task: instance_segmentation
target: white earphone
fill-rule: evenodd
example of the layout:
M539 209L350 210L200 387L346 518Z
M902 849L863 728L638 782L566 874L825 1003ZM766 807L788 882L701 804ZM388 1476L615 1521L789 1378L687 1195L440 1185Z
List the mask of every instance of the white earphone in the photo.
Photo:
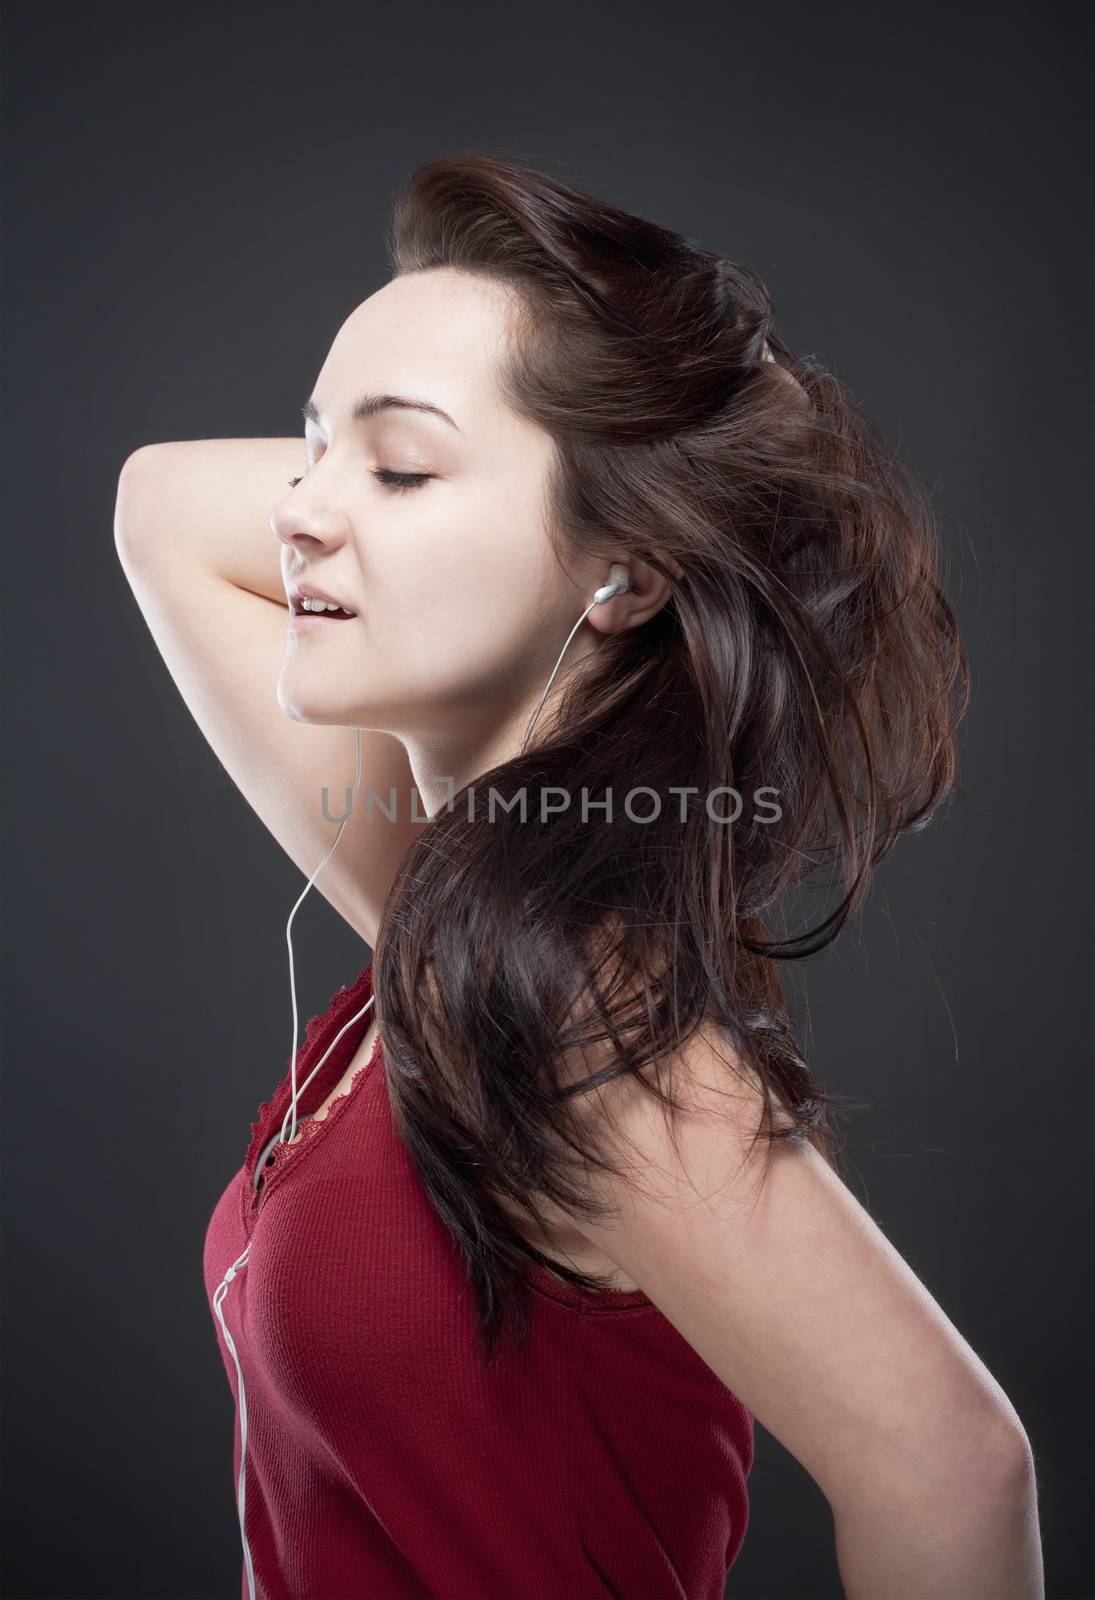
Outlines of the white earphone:
M289 958L290 992L293 1015L293 1036L291 1056L291 1099L280 1131L273 1143L292 1142L296 1135L296 1107L301 1096L342 1037L368 1010L375 998L375 993L357 1013L344 1024L300 1087L296 1086L296 1065L299 1025L291 928L293 920L304 898L337 846L357 798L361 775L361 730L357 728L354 785L349 805L339 824L334 840L291 910L286 927ZM226 1326L221 1307L231 1281L247 1263L253 1241L249 1241L243 1252L227 1270L221 1283L214 1292L212 1304L237 1372L241 1444L237 1494L237 1505L248 1585L249 1600L255 1600L256 1589L252 1559L245 1528L245 1485L247 1418L245 1392L241 1368L235 1344ZM523 753L566 652L578 628L594 607L630 590L630 571L624 563L613 563L610 567L609 582L595 591L593 600L576 622L564 645L524 736L520 749ZM256 1190L267 1152L263 1150L256 1164L254 1181ZM291 1121L292 1129L286 1142L286 1127Z
M604 603L621 593L627 593L630 589L630 574L629 569L625 564L615 563L610 566L609 583L596 590L594 597L594 605Z

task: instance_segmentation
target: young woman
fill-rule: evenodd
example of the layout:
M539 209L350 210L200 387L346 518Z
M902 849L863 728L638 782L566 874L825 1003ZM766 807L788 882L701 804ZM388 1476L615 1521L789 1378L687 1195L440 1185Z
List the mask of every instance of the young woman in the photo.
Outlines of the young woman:
M209 1224L204 1271L239 1420L234 1456L245 1596L715 1597L745 1536L755 1417L796 1455L830 1501L845 1592L868 1600L1037 1596L1042 1584L1031 1449L1009 1399L838 1176L828 1096L800 1055L778 965L830 942L865 898L872 867L954 787L956 729L969 697L966 661L938 575L939 545L928 497L829 373L785 348L756 274L519 162L475 154L428 162L397 195L389 238L393 276L340 327L305 407L305 439L182 442L138 449L121 473L115 538L126 574L169 671L219 759L285 850L358 933L374 957L310 1024ZM776 932L787 895L821 877L835 895L812 928Z

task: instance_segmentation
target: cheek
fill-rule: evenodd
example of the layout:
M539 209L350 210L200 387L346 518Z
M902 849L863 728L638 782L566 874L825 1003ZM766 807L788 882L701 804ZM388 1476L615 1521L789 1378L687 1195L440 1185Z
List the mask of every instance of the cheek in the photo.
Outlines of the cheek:
M377 538L363 559L367 589L387 613L415 626L415 632L435 629L446 638L490 636L506 632L508 616L539 604L548 593L550 551L537 506L530 505L527 490L508 494L495 487L481 495L454 489L450 497L439 493L420 513L408 510L405 526Z
M552 630L536 590L524 575L508 573L502 563L463 560L459 564L434 566L420 596L400 607L401 623L392 622L387 644L376 649L384 663L383 674L391 687L398 681L410 700L446 702L485 696L507 698L515 692L524 693L550 669L542 666L559 630Z
M508 670L520 674L523 659L537 660L559 631L550 619L558 614L560 576L543 523L542 506L526 480L515 472L513 481L461 482L422 491L422 500L406 504L384 524L374 518L370 537L362 541L360 556L371 647L401 682L422 692L463 684L487 686Z
M432 682L439 689L462 685L486 687L518 669L529 644L528 605L503 576L488 569L467 563L448 575L446 583L433 585L424 604L412 608L398 648L403 662L413 661L419 681Z

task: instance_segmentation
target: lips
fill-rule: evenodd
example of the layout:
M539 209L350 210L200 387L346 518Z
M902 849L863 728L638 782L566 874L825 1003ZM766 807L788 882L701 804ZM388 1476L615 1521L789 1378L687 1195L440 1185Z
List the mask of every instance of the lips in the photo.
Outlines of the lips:
M302 586L290 590L288 596L292 615L313 616L335 620L345 620L355 617L357 613L334 596L330 595L311 586ZM305 606L306 600L317 604ZM337 606L338 610L332 610L331 606Z
M319 612L302 611L290 613L288 629L291 633L316 633L337 631L339 626L358 619L342 613L329 611Z

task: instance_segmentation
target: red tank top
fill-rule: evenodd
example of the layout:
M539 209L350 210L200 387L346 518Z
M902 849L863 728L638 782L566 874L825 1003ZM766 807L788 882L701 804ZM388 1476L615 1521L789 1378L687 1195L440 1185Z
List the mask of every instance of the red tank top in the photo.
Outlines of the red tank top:
M508 1338L494 1368L483 1370L475 1343L475 1310L460 1254L430 1203L393 1124L380 1044L322 1120L303 1123L299 1143L279 1146L265 1168L261 1208L255 1211L254 1168L292 1098L288 1073L254 1124L246 1159L214 1208L204 1243L204 1280L208 1300L250 1240L250 1257L228 1286L221 1309L243 1371L247 1420L245 1522L259 1600L402 1600L402 1596L473 1600L580 1600L594 1596L718 1600L746 1532L754 1418L642 1292L584 1293L529 1263L531 1334L521 1353ZM371 995L371 963L309 1023L298 1056L299 1086L343 1024ZM342 1038L298 1104L298 1117L315 1110L341 1079L372 1018L371 1008ZM237 1410L229 1491L234 1499L241 1458L236 1368L214 1317L214 1329Z

